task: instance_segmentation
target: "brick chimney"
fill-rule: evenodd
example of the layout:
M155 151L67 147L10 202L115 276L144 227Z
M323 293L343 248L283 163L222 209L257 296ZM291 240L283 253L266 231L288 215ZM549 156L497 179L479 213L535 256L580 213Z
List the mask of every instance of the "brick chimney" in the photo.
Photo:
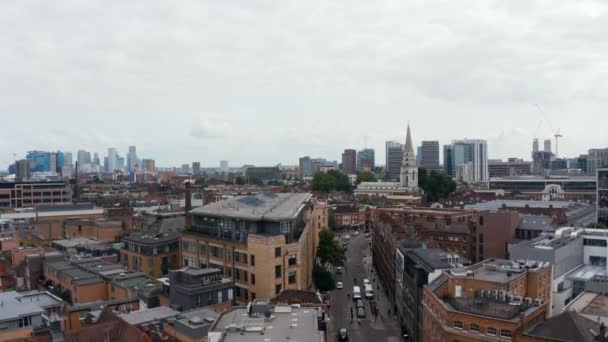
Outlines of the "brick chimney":
M190 213L192 209L191 199L192 197L192 191L191 182L187 181L185 185L185 225L188 230L192 227L192 217Z

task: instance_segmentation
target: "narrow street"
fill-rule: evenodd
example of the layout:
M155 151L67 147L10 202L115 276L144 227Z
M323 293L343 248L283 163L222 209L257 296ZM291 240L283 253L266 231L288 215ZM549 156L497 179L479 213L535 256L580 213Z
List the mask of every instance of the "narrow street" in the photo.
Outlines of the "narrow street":
M349 233L351 238L349 242L343 274L334 274L336 281L344 283L344 288L334 290L331 294L330 322L328 332L328 341L337 341L337 331L341 328L348 329L349 341L391 341L400 341L400 330L399 325L392 315L389 318L388 311L393 306L388 304L381 286L378 290L379 285L371 269L372 262L371 257L370 243L371 239L365 237L362 231L358 236ZM372 300L363 299L365 305L366 317L361 319L357 318L356 311L356 303L351 299L354 285L360 286L363 293L363 281L366 277L371 281L374 291L374 300L379 315L374 316L372 312ZM342 234L340 240L342 244L344 240ZM353 318L351 321L351 309L353 313Z

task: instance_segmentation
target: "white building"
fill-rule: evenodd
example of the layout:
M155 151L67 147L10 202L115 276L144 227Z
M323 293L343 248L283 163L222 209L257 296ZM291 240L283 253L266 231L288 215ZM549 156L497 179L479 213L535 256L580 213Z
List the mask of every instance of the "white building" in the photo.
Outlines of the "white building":
M400 171L400 182L361 182L354 192L356 196L381 196L385 197L388 195L408 193L416 193L419 191L418 186L418 166L416 162L416 157L413 146L410 129L408 124L406 138L406 142L403 149L403 156Z

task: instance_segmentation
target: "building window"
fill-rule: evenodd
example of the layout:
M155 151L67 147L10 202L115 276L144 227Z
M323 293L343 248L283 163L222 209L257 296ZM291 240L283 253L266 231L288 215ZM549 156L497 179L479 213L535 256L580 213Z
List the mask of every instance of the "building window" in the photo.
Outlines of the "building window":
M464 325L462 321L454 321L453 327L457 329L463 329Z
M295 284L296 282L296 272L289 272L288 276L288 280L289 284Z
M237 268L235 268L235 279L237 280L241 280L241 270Z
M24 317L19 319L18 322L18 327L20 328L27 327L31 326L31 317L27 316L29 317Z
M484 216L479 216L479 222L480 226L483 226L484 224Z
M590 256L589 263L593 266L600 266L605 267L607 263L607 257L594 256Z
M585 246L608 247L608 240L594 239L583 239L583 242Z
M184 266L187 267L194 267L196 266L196 262L195 258L187 256L185 257L184 258Z
M250 255L250 264L251 266L255 266L255 255Z
M480 328L479 325L475 324L471 324L470 327L470 331L474 333L478 333L480 332Z
M254 285L255 285L255 274L251 274L251 284Z
M275 292L277 296L280 292L281 292L282 288L281 284L279 284L275 286Z
M280 265L276 265L278 266L275 266L275 276L276 278L280 278L282 275L282 270Z
M275 257L281 257L281 247L276 247L275 250Z
M297 264L297 259L295 254L293 254L288 256L288 264L289 266L293 266Z
M510 330L502 329L500 332L500 337L505 338L511 339L512 335Z

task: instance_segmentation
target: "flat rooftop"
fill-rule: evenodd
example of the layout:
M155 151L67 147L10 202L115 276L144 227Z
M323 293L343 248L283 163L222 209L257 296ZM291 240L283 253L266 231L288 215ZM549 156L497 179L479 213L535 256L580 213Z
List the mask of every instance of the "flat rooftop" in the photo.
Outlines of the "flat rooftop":
M161 322L177 317L181 313L166 306L160 306L155 308L143 310L135 312L119 314L118 316L124 320L128 323L132 325L140 325Z
M592 176L579 175L547 176L522 175L522 176L496 177L490 178L490 182L504 181L513 182L536 182L540 181L551 182L567 181L569 182L573 181L584 182L592 181L595 182L597 181L596 177Z
M524 200L494 200L490 201L481 203L466 205L464 209L469 209L478 211L489 210L498 210L504 207L509 208L545 208L566 209L576 205L576 202L562 201L546 201Z
M488 260L466 268L454 268L449 271L450 276L454 278L466 278L489 282L505 284L509 282L520 275L525 273L530 270L537 270L549 266L549 263L545 263L536 261L523 261L523 265L518 262L501 259L488 259Z
M317 330L317 318L319 313L317 309L313 308L294 308L286 306L276 306L274 311L269 319L259 318L249 318L246 308L236 308L225 312L220 317L214 326L213 331L221 331L226 332L223 342L248 342L291 341L324 342L324 333Z
M193 215L202 215L226 217L237 218L248 220L266 220L275 221L292 219L296 218L304 206L310 199L312 195L309 193L260 193L262 194L247 196L237 196L233 198L209 204L192 210Z
M178 240L181 234L180 232L153 233L152 232L148 233L131 233L123 237L123 241L130 242L147 245L155 245L172 242Z
M77 238L59 240L56 240L52 242L54 244L67 249L70 248L74 248L78 246L91 245L95 245L100 244L100 242L95 240L84 238L79 238L81 237Z

